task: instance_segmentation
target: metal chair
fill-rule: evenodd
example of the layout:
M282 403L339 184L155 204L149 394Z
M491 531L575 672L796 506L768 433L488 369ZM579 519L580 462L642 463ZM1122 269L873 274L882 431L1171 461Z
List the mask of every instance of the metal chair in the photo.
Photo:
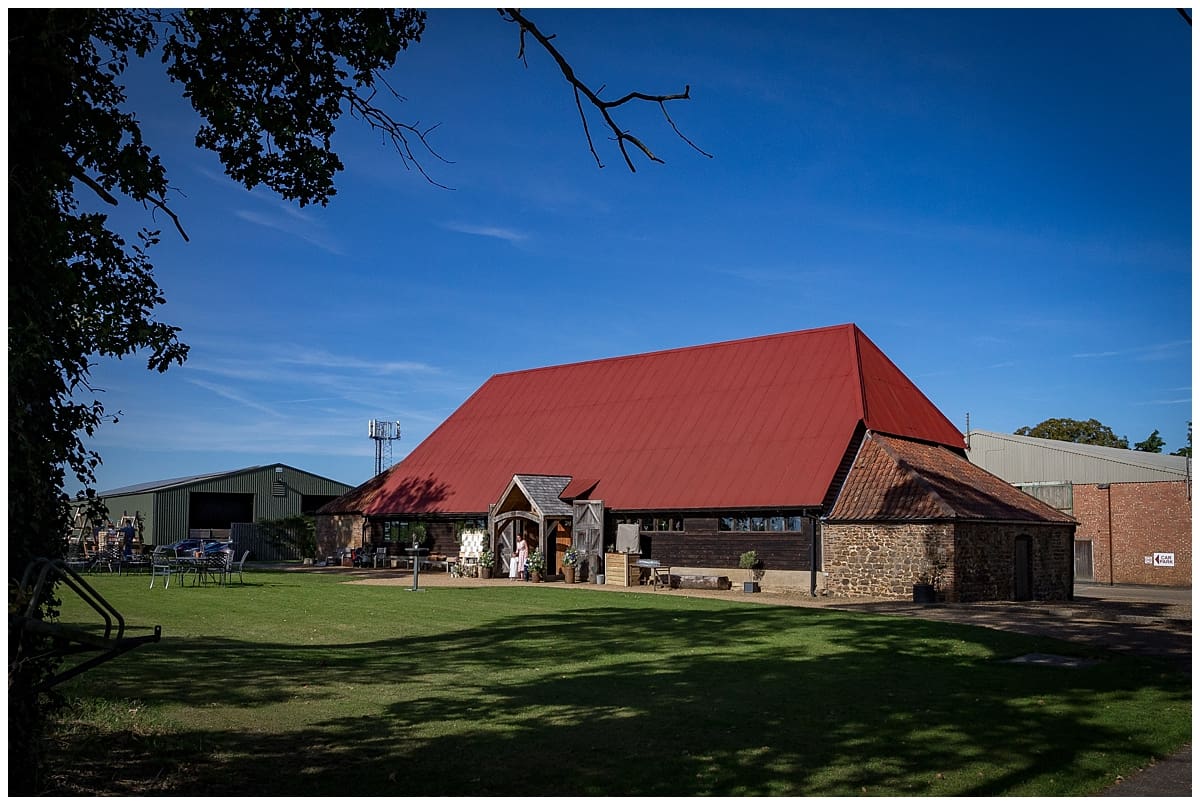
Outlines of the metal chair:
M239 583L244 585L243 571L245 562L251 551L245 550L238 561L234 562L232 552L229 553L228 562L225 573L226 583L231 585L232 581L232 575L236 572L239 577Z
M150 590L154 588L154 579L160 577L164 579L163 585L164 589L168 588L171 576L178 571L175 559L175 552L160 548L156 548L151 556Z

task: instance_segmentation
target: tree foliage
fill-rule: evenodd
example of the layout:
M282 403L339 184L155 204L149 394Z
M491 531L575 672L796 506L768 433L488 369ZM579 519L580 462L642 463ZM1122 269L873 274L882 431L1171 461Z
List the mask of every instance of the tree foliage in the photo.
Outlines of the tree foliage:
M310 515L294 515L275 519L260 518L256 524L260 535L273 545L296 553L301 557L314 558L317 552L316 527L315 518Z
M161 232L148 226L129 239L112 230L106 216L87 208L130 202L166 218L186 240L183 224L172 211L167 170L143 137L136 113L127 109L123 77L131 58L158 57L200 116L195 145L214 151L230 176L250 189L262 185L299 204L326 204L335 193L335 176L343 166L330 141L337 121L348 114L389 140L404 163L431 180L421 160L439 157L427 139L432 130L398 120L387 107L403 100L383 77L404 50L421 39L425 12L408 9L192 9L174 12L140 9L23 9L9 11L9 567L16 578L32 558L63 556L69 501L64 490L69 474L91 495L100 456L81 441L110 419L90 378L95 359L143 355L149 369L160 372L185 361L188 351L177 328L155 320L155 309L164 302L148 254ZM41 660L13 663L18 642L33 639L10 630L9 742L10 794L36 792L36 746L41 704L29 691L53 669L53 652L33 651ZM551 55L575 88L620 133L613 111L634 100L659 104L688 97L687 91L670 96L635 93L607 102L578 79L552 41L517 10L500 10L501 18L520 27L522 56L527 32ZM631 170L627 142L661 162L628 131L616 141ZM54 590L48 590L40 611L52 615ZM10 578L10 610L21 593Z
M1063 441L1128 449L1129 445L1127 437L1117 437L1110 427L1093 418L1085 421L1066 418L1050 418L1034 426L1025 426L1017 429L1014 433L1018 435Z
M1152 453L1161 453L1166 443L1161 437L1158 430L1156 428L1146 439L1133 445L1133 450Z
M1192 424L1189 420L1188 424L1187 435L1187 445L1172 452L1170 455L1179 456L1190 457L1192 453Z

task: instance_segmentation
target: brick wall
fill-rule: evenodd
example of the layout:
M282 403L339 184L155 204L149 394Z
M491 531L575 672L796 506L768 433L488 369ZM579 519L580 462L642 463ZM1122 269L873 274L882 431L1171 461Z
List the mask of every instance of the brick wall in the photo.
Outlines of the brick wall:
M1092 540L1094 581L1105 583L1159 585L1187 587L1191 585L1191 505L1188 482L1182 481L1112 483L1104 490L1095 484L1076 484L1073 488L1075 518L1080 522L1076 538ZM1156 553L1174 553L1174 567L1163 567L1145 562ZM1110 543L1112 560L1110 569Z
M952 562L954 525L947 523L920 524L846 523L826 523L822 530L823 569L826 575L825 588L834 596L860 596L906 598L911 599L913 585L923 573L927 572L934 557L941 556L946 562L946 570L943 574L943 587L953 582Z
M356 514L336 514L334 515L317 515L316 520L317 558L337 555L338 550L344 547L359 547L362 543L364 517Z

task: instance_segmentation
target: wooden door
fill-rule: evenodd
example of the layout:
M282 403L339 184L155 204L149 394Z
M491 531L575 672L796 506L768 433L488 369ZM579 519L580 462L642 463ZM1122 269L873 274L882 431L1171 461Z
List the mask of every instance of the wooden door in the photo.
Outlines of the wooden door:
M581 559L583 566L587 568L587 579L591 579L593 574L603 572L603 500L578 500L573 502L573 544L582 554Z
M1014 600L1025 601L1032 599L1032 552L1031 537L1024 535L1016 537L1014 545Z
M562 562L565 553L572 543L572 536L571 531L561 522L557 522L553 534L553 538L555 547L553 568L547 570L556 573L563 567Z

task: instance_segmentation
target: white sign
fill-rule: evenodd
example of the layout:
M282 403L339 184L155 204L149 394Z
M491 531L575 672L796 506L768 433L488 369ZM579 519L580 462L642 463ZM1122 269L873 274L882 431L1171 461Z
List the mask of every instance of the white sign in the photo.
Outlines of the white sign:
M1144 564L1148 565L1152 565L1153 563L1153 557L1148 555L1144 557Z
M1161 553L1157 552L1153 554L1153 565L1156 567L1174 567L1175 564L1174 553Z

